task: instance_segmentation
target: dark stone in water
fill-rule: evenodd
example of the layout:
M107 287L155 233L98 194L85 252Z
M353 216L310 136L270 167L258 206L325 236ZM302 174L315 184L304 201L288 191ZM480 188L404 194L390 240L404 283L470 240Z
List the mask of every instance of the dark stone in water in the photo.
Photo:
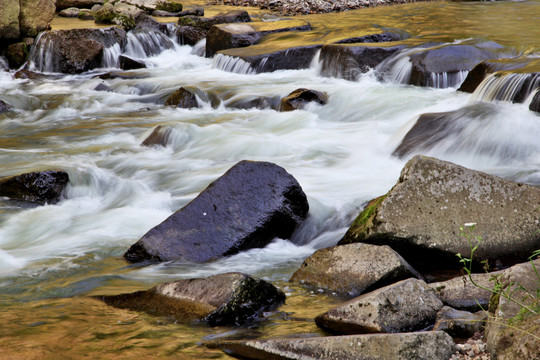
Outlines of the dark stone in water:
M124 55L120 55L119 58L120 68L124 70L132 70L136 69L147 68L146 67L145 63L137 60L135 60L129 57Z
M206 38L207 32L206 30L197 27L189 26L180 26L176 29L175 33L178 42L182 45L188 45L193 46L199 41Z
M103 83L99 83L94 89L96 91L100 91L113 92L112 88L107 85Z
M315 102L322 105L326 104L328 100L328 96L324 93L319 91L301 88L292 92L281 100L280 111L291 111L295 110L302 109L310 102Z
M172 132L172 128L159 125L152 132L141 144L141 146L151 147L152 146L161 146L165 147L168 143L170 136Z
M280 106L281 98L280 96L275 96L273 97L260 97L249 99L244 99L236 101L227 102L225 106L238 109L249 109L253 108L262 109L268 109L279 110Z
M33 202L42 203L57 203L60 199L63 192L69 180L68 174L63 171L44 171L40 172L25 173L20 175L0 179L0 196L4 196L16 199Z
M365 36L349 38L337 41L333 44L342 44L363 43L371 43L388 42L401 40L407 37L397 33L389 32L385 32L385 33L366 35Z
M21 69L14 74L14 78L19 79L29 79L33 80L52 79L57 79L61 78L61 75L44 74L35 72L25 69Z
M148 290L125 294L94 297L114 307L146 312L152 315L172 317L176 320L182 322L205 321L209 326L228 325L244 325L260 318L265 311L272 311L285 302L285 294L273 285L263 280L239 273L226 273L205 278L187 279L158 285Z
M266 162L241 161L212 183L192 201L146 234L125 253L124 257L132 263L147 260L167 261L178 259L183 259L196 262L203 262L234 254L240 251L265 246L275 237L288 239L302 220L306 217L309 207L306 196L295 178L279 166Z
M106 1L104 0L56 0L56 11L60 11L69 8L73 7L78 8L88 8L88 9L92 8L95 4L101 5Z
M160 23L156 20L150 16L143 12L141 12L135 16L134 21L135 19L135 29L148 29L158 31L165 34L170 35L168 32L167 25L163 23Z
M540 113L540 88L539 88L533 98L529 106L529 109L538 113Z
M194 93L188 90L183 87L181 87L169 96L165 102L165 106L174 106L182 108L194 108L198 107L198 102L196 97Z
M2 113L11 110L11 106L2 100L0 98L0 113Z

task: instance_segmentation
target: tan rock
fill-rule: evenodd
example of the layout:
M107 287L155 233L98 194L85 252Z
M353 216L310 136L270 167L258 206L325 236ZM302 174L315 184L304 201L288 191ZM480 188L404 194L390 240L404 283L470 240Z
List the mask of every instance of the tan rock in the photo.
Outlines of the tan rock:
M35 37L40 32L50 28L50 23L54 17L56 9L54 0L21 0L20 5L21 5L20 14L20 26L21 36Z

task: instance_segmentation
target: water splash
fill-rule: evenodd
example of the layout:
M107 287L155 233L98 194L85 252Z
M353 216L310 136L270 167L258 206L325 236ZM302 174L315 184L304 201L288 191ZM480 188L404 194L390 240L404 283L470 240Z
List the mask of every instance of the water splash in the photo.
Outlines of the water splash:
M455 88L460 86L468 75L469 71L463 70L465 71L460 71L452 73L443 72L441 73L431 73L427 85L429 87L438 88L442 89L451 87Z
M127 37L127 43L124 50L124 54L136 58L144 58L156 55L167 49L170 49L174 47L174 43L171 39L161 32L149 29L139 29L128 32Z
M217 54L214 58L212 68L223 70L229 72L240 74L256 74L256 71L252 68L250 63L247 62L240 58L221 54Z
M485 79L481 83L474 92L471 97L471 102L482 101L486 102L498 100L520 103L524 102L540 85L540 73L511 73L507 74L495 73L490 75Z
M102 61L101 66L104 68L117 68L120 66L119 61L119 57L122 52L122 50L120 44L115 44L110 47L104 49Z

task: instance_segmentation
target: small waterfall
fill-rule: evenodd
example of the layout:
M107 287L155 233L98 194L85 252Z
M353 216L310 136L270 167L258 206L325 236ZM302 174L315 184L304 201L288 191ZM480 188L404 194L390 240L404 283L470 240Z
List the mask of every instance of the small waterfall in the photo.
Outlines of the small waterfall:
M136 58L143 58L156 55L167 49L170 49L174 47L174 43L164 34L158 31L147 29L139 29L128 32L127 37L127 43L125 47L124 53L129 56Z
M412 70L412 64L410 60L409 56L399 56L394 57L382 63L377 69L384 74L383 77L386 81L399 84L409 84Z
M487 102L496 100L503 101L508 101L518 103L524 102L540 85L540 73L511 73L507 74L495 73L487 77L477 88L471 96L471 102L482 101Z
M49 37L43 37L47 32L42 32L36 40L36 44L33 48L29 56L29 66L30 70L42 72L55 72L58 61L56 58L54 50L54 44L53 40Z
M112 46L105 49L104 49L102 62L101 66L105 68L117 68L120 66L119 63L119 57L122 52L120 44L117 43Z
M441 88L458 87L464 81L470 71L460 71L452 73L443 72L441 73L431 73L428 82L427 86L435 88Z
M2 56L0 56L0 70L4 70L9 68L9 66L8 62L6 58Z
M194 45L192 49L191 54L203 57L205 56L206 48L206 38L203 38Z
M251 66L251 64L245 61L240 58L221 54L217 54L214 58L212 65L212 68L218 69L229 72L241 74L256 74L256 72Z
M361 73L360 66L353 53L351 53L346 47L337 46L327 46L322 48L319 52L320 76L340 78L352 81L356 81Z

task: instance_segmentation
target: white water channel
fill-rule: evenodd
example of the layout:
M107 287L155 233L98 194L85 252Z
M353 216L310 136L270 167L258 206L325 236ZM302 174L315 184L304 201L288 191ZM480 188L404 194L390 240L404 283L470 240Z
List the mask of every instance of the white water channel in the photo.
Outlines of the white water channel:
M451 111L470 105L472 95L459 92L454 88L423 88L378 81L373 71L362 75L356 82L319 76L317 63L310 69L258 74L238 74L217 69L212 60L193 55L191 47L178 45L146 58L133 42L127 49L130 55L141 58L149 68L127 72L131 78L104 80L95 77L96 72L38 80L13 79L12 73L0 71L0 98L13 106L14 111L0 114L0 177L34 170L63 169L69 173L70 182L64 199L59 204L33 207L2 198L0 207L0 294L27 299L83 294L105 285L114 278L153 284L174 279L204 276L231 271L241 271L272 280L287 280L298 265L316 249L336 244L366 201L385 193L395 184L406 161L391 154L421 113ZM265 248L250 250L228 258L205 264L194 264L181 261L132 268L120 258L124 252L145 233L192 199L210 183L239 161L244 159L274 162L283 167L298 180L308 197L310 206L309 217L294 235L300 246L278 238ZM533 184L540 184L540 116L528 110L527 104L492 102L484 105L486 110L462 116L465 130L428 151L417 151L482 171ZM270 109L237 110L227 106L233 101L285 95L300 87L325 91L329 96L329 104L291 112L280 112ZM202 97L199 109L184 109L162 106L164 99L180 86L194 87L224 99L216 107ZM171 140L166 147L141 148L140 144L157 124L173 127ZM111 91L94 91L100 83L107 85Z

